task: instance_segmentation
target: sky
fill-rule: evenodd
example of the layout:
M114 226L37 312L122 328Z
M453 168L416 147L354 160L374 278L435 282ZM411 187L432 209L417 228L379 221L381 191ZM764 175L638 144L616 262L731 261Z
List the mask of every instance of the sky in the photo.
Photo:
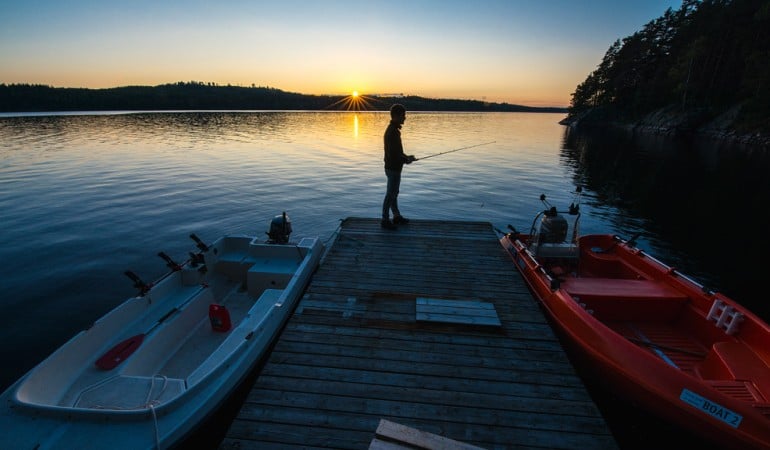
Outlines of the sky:
M25 83L64 87L104 88L133 85L151 86L182 81L196 81L221 85L264 86L306 94L351 94L354 90L364 95L404 94L435 98L470 99L534 106L568 106L574 89L596 68L613 41L629 36L670 8L679 9L682 0L370 0L348 1L324 0L198 0L192 1L170 0L0 0L0 84Z

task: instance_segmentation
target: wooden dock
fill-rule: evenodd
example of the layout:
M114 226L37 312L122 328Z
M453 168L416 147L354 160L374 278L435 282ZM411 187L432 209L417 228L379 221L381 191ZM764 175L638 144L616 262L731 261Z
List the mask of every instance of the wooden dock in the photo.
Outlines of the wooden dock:
M491 224L478 222L414 221L393 231L380 229L379 220L350 218L343 221L336 239L286 326L222 443L220 449L273 448L327 449L432 448L428 442L454 442L487 449L532 448L618 448L606 424L574 370L534 298L498 242ZM398 446L394 437L380 435L384 429L411 430L427 443Z

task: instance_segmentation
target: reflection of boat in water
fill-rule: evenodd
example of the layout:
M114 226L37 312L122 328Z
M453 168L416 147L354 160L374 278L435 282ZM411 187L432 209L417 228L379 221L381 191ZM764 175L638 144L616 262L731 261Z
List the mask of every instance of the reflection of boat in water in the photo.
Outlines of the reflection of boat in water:
M284 213L271 222L270 240L263 242L252 236L224 236L209 246L193 235L200 251L180 266L161 253L173 270L152 285L145 284L131 272L127 272L140 290L139 295L126 301L77 335L15 383L2 396L0 448L15 449L57 448L66 449L94 449L117 448L135 449L166 448L180 441L217 408L259 362L287 320L319 262L324 245L316 238L306 238L296 243L288 243L290 225Z
M540 197L549 209L538 214L528 235L513 230L500 240L553 324L583 368L601 384L617 395L638 404L658 416L725 448L746 449L770 449L770 327L759 318L726 296L711 291L635 247L635 238L627 241L612 235L578 235L579 205L574 201L568 212L559 212Z

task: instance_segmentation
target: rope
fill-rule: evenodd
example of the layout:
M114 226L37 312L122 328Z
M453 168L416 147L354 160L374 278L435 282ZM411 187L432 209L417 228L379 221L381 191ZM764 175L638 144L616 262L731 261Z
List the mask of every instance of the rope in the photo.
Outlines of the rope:
M335 230L324 242L324 251L319 261L319 264L323 263L332 246L331 244L340 236L341 236L340 232L342 227L342 225L345 219L339 219L340 223Z
M150 403L149 408L151 411L153 419L154 429L155 440L156 448L159 450L161 449L160 444L159 432L157 420L157 417L154 406L155 405L151 404Z
M94 405L95 409L129 410L145 409L145 408L150 410L153 420L153 425L155 441L155 447L159 450L161 449L158 422L155 406L160 404L159 398L165 393L168 386L168 377L164 375L158 375L156 374L151 377L150 387L145 400L144 404L133 407L108 406L102 405ZM155 382L157 378L163 378L163 385L159 393L151 399L155 386Z
M161 449L160 443L159 430L156 412L155 411L155 405L160 403L158 399L163 395L168 385L168 376L162 375L163 380L164 380L162 388L154 400L150 400L150 398L154 389L155 381L157 374L152 376L150 388L145 401L145 407L150 409L153 419L153 423L156 447L159 450Z

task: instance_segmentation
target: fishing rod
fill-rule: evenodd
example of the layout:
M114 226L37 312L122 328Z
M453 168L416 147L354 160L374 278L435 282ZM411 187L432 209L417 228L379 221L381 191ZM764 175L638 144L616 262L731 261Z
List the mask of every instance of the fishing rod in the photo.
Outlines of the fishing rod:
M490 144L495 142L496 141L491 141L489 142L483 143L465 147L455 149L442 152L415 159L415 161L423 160L426 159L450 153L456 152L462 150L468 149L481 146Z

